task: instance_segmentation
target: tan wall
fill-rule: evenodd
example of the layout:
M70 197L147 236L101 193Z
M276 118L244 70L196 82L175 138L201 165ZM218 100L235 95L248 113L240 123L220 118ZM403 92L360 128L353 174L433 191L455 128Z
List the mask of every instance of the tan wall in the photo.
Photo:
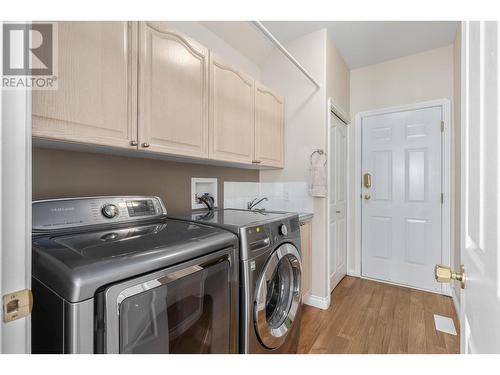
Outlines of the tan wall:
M310 155L315 149L327 149L327 102L330 97L348 114L350 97L349 91L350 85L349 70L332 40L328 36L325 28L302 36L285 44L286 48L293 54L318 82L322 86L318 89L278 52L268 59L261 72L263 81L285 97L285 169L260 172L260 180L264 182L287 181L309 181ZM329 278L326 274L327 254L326 236L327 200L323 198L314 198L314 217L312 225L312 269L313 274L312 293L315 297L326 298L329 294Z
M39 148L33 148L33 200L77 196L108 195L156 195L161 197L166 205L168 212L177 213L191 210L190 198L191 190L191 177L218 177L218 195L219 207L223 206L223 181L259 181L259 172L255 170L210 166L140 158Z
M326 149L326 111L327 107L326 88L326 54L327 32L325 28L302 36L285 44L286 48L296 57L317 81L321 86L318 90L294 65L289 63L281 53L277 52L268 59L262 69L262 80L267 84L285 97L285 166L283 170L260 171L260 180L264 182L309 181L309 158L312 151L316 149ZM314 214L312 225L312 282L311 293L315 296L323 298L328 297L326 267L327 262L326 251L326 212L325 199L319 198L314 198L313 208Z
M326 73L326 82L327 98L331 97L336 105L339 107L348 115L350 111L350 71L348 67L332 39L328 36L327 41L327 47L326 64L327 68Z
M451 100L453 95L453 45L447 46L357 69L351 70L351 114L353 118L356 113L363 111L371 110L393 106L410 104L437 99L447 98Z

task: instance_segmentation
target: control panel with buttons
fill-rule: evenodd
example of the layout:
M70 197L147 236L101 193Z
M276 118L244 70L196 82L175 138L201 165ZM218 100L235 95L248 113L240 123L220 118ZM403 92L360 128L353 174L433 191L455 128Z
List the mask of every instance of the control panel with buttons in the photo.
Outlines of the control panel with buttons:
M130 196L120 196L118 197L103 197L75 198L41 201L33 202L33 231L51 230L93 225L108 223L116 223L148 219L159 216L166 215L166 210L160 198L156 197Z

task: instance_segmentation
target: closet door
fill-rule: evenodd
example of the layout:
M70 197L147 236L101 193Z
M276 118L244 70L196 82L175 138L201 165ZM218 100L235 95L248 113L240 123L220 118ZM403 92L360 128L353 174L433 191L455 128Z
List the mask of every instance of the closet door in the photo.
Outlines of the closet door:
M137 131L136 93L137 67L137 22L58 22L58 55L57 90L33 91L32 97L33 137L136 149Z
M213 159L222 160L231 162L252 163L254 148L254 80L224 63L218 58L212 55L210 67L210 147L209 156Z
M208 80L209 54L208 49L189 38L168 28L165 22L140 22L139 61L139 149L168 154L204 158L208 158Z
M278 96L260 83L256 83L255 88L255 158L254 162L264 166L283 168L284 164L283 139L284 135L283 126L283 99Z

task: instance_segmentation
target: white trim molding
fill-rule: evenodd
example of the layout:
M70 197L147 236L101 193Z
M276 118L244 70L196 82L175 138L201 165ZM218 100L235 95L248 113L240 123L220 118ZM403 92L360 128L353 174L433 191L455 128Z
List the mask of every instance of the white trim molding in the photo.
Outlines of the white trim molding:
M331 301L330 294L326 297L322 297L313 295L308 295L303 298L303 303L307 305L325 310L329 308Z
M329 107L330 111L334 114L348 126L351 122L350 116L338 105L335 102L333 98L329 98Z
M20 88L0 91L0 206L1 210L0 223L0 295L31 288L31 204L32 198L31 151L31 88ZM0 354L23 354L31 352L31 316L8 322L0 321ZM0 26L0 52L2 40L2 30ZM0 59L0 71L2 68L2 59Z
M457 317L460 323L461 320L461 312L460 307L461 309L460 302L460 291L455 288L452 287L451 290L451 295Z
M354 130L355 138L355 171L356 177L354 201L354 218L354 251L348 252L348 264L353 264L355 269L348 269L348 274L352 276L361 276L361 268L362 264L361 253L361 214L361 201L359 198L361 194L362 177L361 164L361 152L362 148L361 129L363 118L371 116L394 113L395 112L407 111L432 107L440 107L442 111L442 120L445 124L442 136L442 187L444 196L442 207L442 264L451 265L451 238L453 234L453 230L451 226L451 151L451 134L452 130L451 121L451 107L450 100L446 99L440 99L407 105L397 106L374 110L357 113L355 116L355 126ZM442 294L451 295L451 288L447 283L442 286Z

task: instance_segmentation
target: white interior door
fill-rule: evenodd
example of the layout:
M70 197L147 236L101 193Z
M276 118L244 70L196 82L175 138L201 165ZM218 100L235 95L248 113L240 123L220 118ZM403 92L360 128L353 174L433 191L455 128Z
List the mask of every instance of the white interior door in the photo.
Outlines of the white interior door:
M467 353L500 353L500 321L499 236L499 169L500 165L498 119L499 98L498 91L498 54L499 32L497 22L464 22L462 26L462 80L464 84L462 92L462 185L461 260L465 267L466 287L461 294L461 351Z
M346 265L347 237L347 218L346 214L347 210L347 127L337 116L331 114L330 128L329 173L330 178L329 201L329 247L330 292L334 288L346 274L347 269Z
M362 196L362 267L361 272L363 276L426 290L442 292L442 286L436 283L433 274L434 264L442 262L442 140L441 125L443 115L441 106L430 106L415 109L362 117L362 173L371 175L371 186L367 187L363 177Z

